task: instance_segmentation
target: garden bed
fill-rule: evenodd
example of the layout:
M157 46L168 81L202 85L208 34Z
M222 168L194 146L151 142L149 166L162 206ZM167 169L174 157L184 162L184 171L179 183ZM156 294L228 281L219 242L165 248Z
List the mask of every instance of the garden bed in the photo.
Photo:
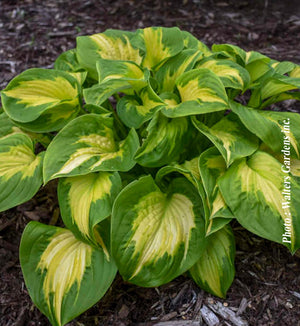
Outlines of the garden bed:
M237 3L226 1L111 1L108 5L106 1L9 1L1 4L0 19L0 89L4 88L10 79L24 70L33 67L50 68L54 60L61 52L74 47L76 36L96 33L111 28L132 30L149 26L177 26L192 33L209 46L215 43L234 43L247 50L257 50L277 60L290 60L296 63L300 63L299 51L300 11L291 0L284 8L280 1L275 1L267 6L257 1L241 1ZM219 301L225 309L230 309L237 318L255 326L276 325L300 325L300 260L298 255L292 257L285 247L259 238L242 229L236 222L232 224L237 240L236 277L228 293L226 300L216 298L199 289L189 278L181 276L170 283L155 289L144 289L123 282L118 275L111 288L100 302L69 325L153 325L157 324L166 325L187 325L189 320L199 324L205 314L204 306L212 311ZM34 307L25 287L18 258L18 247L23 229L30 220L37 220L47 224L60 225L55 182L51 182L29 202L1 214L0 235L0 326L49 325L47 319ZM300 112L292 101L281 106L282 110ZM229 317L225 319L217 313L221 325L235 325Z

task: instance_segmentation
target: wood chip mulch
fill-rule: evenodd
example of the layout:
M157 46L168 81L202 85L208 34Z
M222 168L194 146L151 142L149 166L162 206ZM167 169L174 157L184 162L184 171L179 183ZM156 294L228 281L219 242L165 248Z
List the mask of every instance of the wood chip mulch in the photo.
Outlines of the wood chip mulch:
M25 69L36 67L50 68L56 58L61 52L75 47L76 36L96 33L111 28L132 30L149 26L177 26L192 33L207 44L220 43L234 43L247 50L257 50L277 60L290 60L300 64L300 9L299 0L277 1L183 0L170 1L124 0L111 1L97 0L51 0L47 1L27 0L20 1L0 0L0 90L7 85L8 81ZM132 325L181 326L218 325L247 326L300 326L300 255L291 256L284 247L259 238L242 229L237 223L232 223L237 238L236 277L225 301L203 292L187 276L182 276L167 284L158 288L140 288L123 282L119 275L104 298L96 305L68 325L73 326L111 325L122 326ZM28 295L23 279L18 258L18 246L23 229L30 220L35 220L50 224L58 224L58 206L54 183L50 183L35 196L31 201L16 208L0 214L0 326L45 326L50 325L46 318L34 307ZM294 103L290 102L283 109L294 111Z

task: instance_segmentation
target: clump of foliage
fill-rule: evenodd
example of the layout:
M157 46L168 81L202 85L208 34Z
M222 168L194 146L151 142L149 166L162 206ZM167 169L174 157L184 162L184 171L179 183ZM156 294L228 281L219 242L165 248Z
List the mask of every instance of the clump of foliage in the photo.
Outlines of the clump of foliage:
M234 218L248 230L262 237L285 245L293 254L300 246L300 159L300 114L266 110L271 104L288 99L299 99L300 67L291 62L278 62L254 51L247 52L230 44L213 45L211 50L190 34L177 28L152 27L131 32L116 30L77 38L77 47L60 55L52 69L30 69L15 77L2 92L3 111L0 116L0 212L31 199L42 185L58 178L58 197L64 228L30 222L23 233L20 249L20 260L27 288L34 303L49 319L52 325L64 325L97 302L109 288L118 270L124 280L145 287L159 286L187 272L201 288L219 297L224 297L234 277L235 240L230 223ZM37 154L35 150L37 144L45 149Z

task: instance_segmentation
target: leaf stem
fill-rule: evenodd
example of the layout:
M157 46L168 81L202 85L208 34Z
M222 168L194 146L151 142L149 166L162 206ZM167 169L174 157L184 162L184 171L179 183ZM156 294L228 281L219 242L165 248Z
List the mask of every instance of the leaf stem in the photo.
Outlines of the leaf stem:
M115 119L117 126L122 138L123 139L127 137L128 133L126 128L120 119L116 111L109 101L110 107L110 109L113 114L114 119ZM113 96L117 102L120 100L120 96L117 93L113 95Z
M125 126L124 126L119 117L115 110L111 111L113 112L113 116L117 124L118 128L118 130L119 130L122 137L122 139L126 138L128 134L128 133Z

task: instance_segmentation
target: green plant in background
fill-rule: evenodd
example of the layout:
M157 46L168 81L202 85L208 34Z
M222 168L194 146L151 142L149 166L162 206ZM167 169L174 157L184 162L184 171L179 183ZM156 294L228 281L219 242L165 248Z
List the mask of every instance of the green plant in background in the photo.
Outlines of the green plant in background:
M211 50L190 34L175 28L153 27L131 32L112 30L90 36L77 37L77 47L62 54L56 61L53 69L29 69L13 79L2 92L3 111L0 116L0 210L4 211L31 199L42 185L59 177L58 196L64 228L30 222L23 233L20 249L20 261L27 288L33 301L54 325L64 325L97 302L109 288L118 269L124 280L145 287L159 286L187 272L201 288L219 297L224 297L234 278L235 240L229 221L235 219L248 230L262 237L285 245L293 254L300 246L300 114L265 110L272 104L288 99L299 99L300 75L300 67L290 62L278 62L254 51L247 52L230 44L213 45ZM35 149L37 143L45 149L36 154ZM249 103L241 95L248 91Z

